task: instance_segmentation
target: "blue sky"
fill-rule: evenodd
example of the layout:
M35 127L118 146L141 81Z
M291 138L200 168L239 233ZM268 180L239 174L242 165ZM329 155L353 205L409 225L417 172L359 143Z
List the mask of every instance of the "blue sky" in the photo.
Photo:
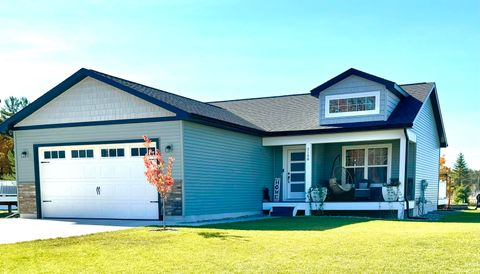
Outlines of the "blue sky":
M204 101L288 94L305 92L349 68L353 67L399 83L436 81L450 147L444 151L450 164L459 152L463 151L471 168L480 169L480 126L477 120L480 116L480 1L220 1L137 1L130 3L118 1L53 1L48 3L41 1L0 1L0 99L9 95L26 96L32 101L82 67L91 68Z

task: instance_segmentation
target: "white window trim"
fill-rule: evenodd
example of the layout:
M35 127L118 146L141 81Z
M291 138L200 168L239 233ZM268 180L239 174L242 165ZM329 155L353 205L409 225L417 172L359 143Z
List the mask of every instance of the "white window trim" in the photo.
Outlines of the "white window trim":
M388 154L387 176L387 182L389 182L391 178L392 160L392 144L373 144L369 145L362 145L346 146L342 146L342 167L346 168L346 150L355 149L365 149L364 162L364 179L368 179L368 167L377 167L381 166L383 167L385 165L368 165L368 149L371 148L386 148L388 149L387 156Z
M325 96L325 118L349 117L355 116L368 115L374 115L380 113L380 91L374 91L370 92L353 93L345 94L331 95ZM373 110L358 111L344 112L334 113L330 113L330 101L337 99L344 99L364 97L368 97L371 96L375 96L375 109Z

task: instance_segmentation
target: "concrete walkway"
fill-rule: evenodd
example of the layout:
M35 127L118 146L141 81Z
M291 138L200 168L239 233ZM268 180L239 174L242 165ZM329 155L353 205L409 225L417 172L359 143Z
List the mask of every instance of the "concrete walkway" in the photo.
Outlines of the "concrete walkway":
M84 235L102 232L106 232L153 225L161 226L161 221L147 221L125 220L106 220L84 219L32 219L13 218L9 219L0 219L0 244L14 243L34 240L55 238L59 238ZM261 219L266 217L254 217L229 219L213 221L209 221L190 223L166 222L170 226L197 226L209 224L246 221Z

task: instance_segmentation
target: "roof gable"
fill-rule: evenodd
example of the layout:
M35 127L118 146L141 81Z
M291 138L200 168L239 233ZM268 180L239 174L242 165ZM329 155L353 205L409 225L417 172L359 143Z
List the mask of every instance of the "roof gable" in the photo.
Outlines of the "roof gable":
M17 123L16 127L58 124L90 122L135 119L162 117L174 117L174 113L116 88L90 77L86 77L53 99L24 119Z
M407 92L394 82L385 79L353 68L351 68L346 71L340 74L317 87L311 90L311 95L317 97L318 97L320 93L330 87L351 76L357 76L383 85L390 91L400 98L404 98L404 97L408 96Z
M229 128L241 131L247 131L257 134L261 132L261 129L230 112L224 109L205 103L143 85L96 71L88 69L82 68L55 87L46 93L16 114L0 124L0 133L13 129L15 125L70 88L87 77L90 77L158 106L175 114L177 119L185 119Z

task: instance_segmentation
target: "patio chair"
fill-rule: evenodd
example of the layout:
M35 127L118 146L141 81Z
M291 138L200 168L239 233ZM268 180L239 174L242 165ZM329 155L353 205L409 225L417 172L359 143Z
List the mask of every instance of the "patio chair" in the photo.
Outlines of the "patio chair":
M355 195L355 199L362 200L369 200L370 198L370 181L368 180L360 180L357 182L355 182L355 189L354 193Z

